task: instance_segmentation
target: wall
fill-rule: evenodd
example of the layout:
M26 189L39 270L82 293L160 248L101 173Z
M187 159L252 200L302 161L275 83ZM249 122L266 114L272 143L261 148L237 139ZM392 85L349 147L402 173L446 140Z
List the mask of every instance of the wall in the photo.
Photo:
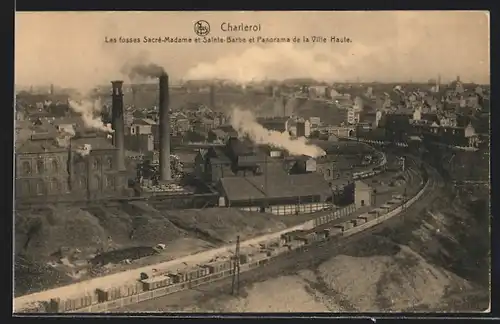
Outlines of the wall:
M271 213L275 215L292 215L312 213L332 208L332 203L310 203L308 204L304 204L282 205L274 205L268 208L264 208L266 213ZM253 211L257 212L261 211L261 208L257 206L253 207L244 207L238 209L248 211Z
M68 152L50 152L39 154L16 154L16 179L15 183L16 189L16 197L22 198L27 197L36 196L57 195L69 192L68 183L68 171L67 167L68 159Z
M372 199L372 190L365 189L359 190L360 189L355 189L355 203L358 208L371 205Z
M27 201L32 199L54 201L64 200L66 195L75 195L75 198L86 199L93 195L100 195L111 196L126 186L123 176L114 169L114 156L110 150L93 150L89 155L83 158L74 152L71 156L71 162L68 166L68 152L49 152L42 154L16 154L16 198ZM29 165L30 173L26 173L25 168Z

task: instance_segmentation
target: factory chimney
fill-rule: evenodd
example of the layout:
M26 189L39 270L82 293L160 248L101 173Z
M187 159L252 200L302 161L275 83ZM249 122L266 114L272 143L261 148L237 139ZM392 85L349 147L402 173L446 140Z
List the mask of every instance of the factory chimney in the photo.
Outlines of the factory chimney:
M160 156L159 160L160 164L160 181L167 181L172 180L170 164L170 127L169 104L169 84L168 75L164 72L159 78L159 132L160 138L159 142L160 146Z
M115 161L117 170L121 171L125 170L124 138L124 131L123 92L122 88L123 84L123 81L112 81L112 127L114 131L113 138L113 144L117 149Z

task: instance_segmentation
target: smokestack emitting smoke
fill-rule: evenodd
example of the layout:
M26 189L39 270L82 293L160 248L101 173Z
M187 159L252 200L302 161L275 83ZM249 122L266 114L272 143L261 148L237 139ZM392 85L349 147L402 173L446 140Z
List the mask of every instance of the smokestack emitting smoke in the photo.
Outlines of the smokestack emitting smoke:
M170 161L170 127L169 104L169 81L168 76L164 71L163 74L159 76L159 118L160 122L159 126L160 138L159 145L160 143L160 180L164 181L168 181L172 179Z
M154 63L150 63L146 64L127 64L122 68L122 72L126 73L132 81L138 78L159 78L159 118L160 122L159 126L160 138L160 181L167 181L172 180L170 161L170 127L169 104L169 81L168 76L164 68Z
M129 76L130 80L134 80L140 78L158 78L164 74L165 74L164 68L158 65L153 63L147 64L137 64L133 65L127 64L122 68L122 72Z
M100 100L91 101L86 99L79 101L69 99L69 107L74 111L80 115L84 123L85 127L102 131L109 133L113 133L115 131L113 129L104 124L99 115L101 109L101 105Z
M125 170L125 163L124 140L124 129L123 92L122 88L123 84L123 81L112 81L112 126L115 132L113 138L114 145L117 149L116 154L116 168L120 171Z
M312 157L317 157L326 155L326 152L318 146L307 143L305 138L292 139L288 133L271 130L265 128L257 122L255 117L251 111L234 108L231 115L230 119L232 127L237 131L239 136L247 136L249 139L257 144L266 144L275 147L287 150L292 155L306 155Z

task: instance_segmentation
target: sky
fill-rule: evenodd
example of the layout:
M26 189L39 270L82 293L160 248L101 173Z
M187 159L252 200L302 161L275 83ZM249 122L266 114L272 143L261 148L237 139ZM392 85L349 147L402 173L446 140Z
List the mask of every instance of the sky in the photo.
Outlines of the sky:
M84 89L116 79L128 79L123 73L123 66L132 62L156 63L165 69L173 80L188 79L222 78L240 82L303 77L332 81L354 80L387 82L400 81L426 81L439 75L444 82L453 80L459 75L464 82L489 83L490 75L489 40L489 17L487 12L444 11L308 12L192 12L28 12L16 13L15 43L15 84L24 86L54 84L58 86ZM193 24L199 20L208 21L211 27L209 36L220 37L309 37L316 36L350 38L351 43L217 44L138 44L106 43L104 38L131 37L196 37ZM233 24L260 24L261 32L222 32L220 26L224 21Z

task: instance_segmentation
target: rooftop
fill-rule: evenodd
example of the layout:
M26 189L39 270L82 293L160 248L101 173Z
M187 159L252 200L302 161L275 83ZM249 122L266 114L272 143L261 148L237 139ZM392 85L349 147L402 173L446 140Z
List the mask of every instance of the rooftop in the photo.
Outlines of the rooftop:
M265 176L238 177L222 178L220 181L229 201L272 198L282 198L301 197L320 195L328 195L331 191L328 182L324 180L323 176L316 173L291 175L268 173L267 180Z

